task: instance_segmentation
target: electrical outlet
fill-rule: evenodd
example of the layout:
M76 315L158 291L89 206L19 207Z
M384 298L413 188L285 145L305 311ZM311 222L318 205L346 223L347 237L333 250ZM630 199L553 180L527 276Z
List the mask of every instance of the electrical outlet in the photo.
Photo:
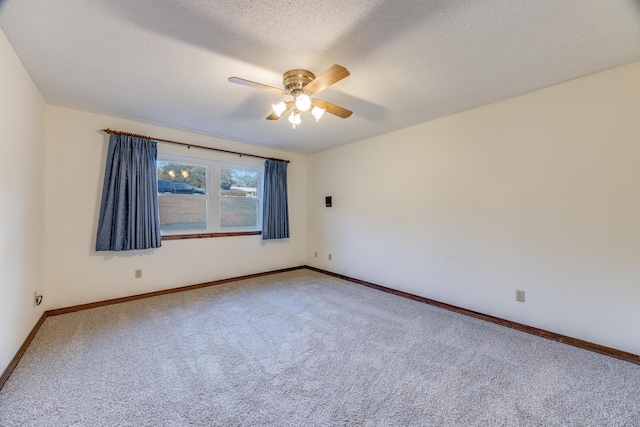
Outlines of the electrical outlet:
M135 278L137 279L142 278L142 269L136 269L135 272Z
M516 301L525 303L525 291L523 290L516 290Z
M41 304L43 297L42 295L39 295L37 291L34 291L34 307L38 306Z
M318 256L318 252L316 250L315 252L315 258L319 257Z
M332 259L332 255L330 254L328 254L328 260L331 261Z

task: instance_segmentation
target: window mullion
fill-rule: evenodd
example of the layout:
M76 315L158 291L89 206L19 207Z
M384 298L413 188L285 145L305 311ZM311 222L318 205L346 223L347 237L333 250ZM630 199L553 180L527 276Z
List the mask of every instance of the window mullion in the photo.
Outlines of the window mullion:
M210 229L214 231L219 231L218 222L218 188L219 184L218 179L218 170L219 166L217 162L210 162L211 178L210 205L210 220L211 222Z

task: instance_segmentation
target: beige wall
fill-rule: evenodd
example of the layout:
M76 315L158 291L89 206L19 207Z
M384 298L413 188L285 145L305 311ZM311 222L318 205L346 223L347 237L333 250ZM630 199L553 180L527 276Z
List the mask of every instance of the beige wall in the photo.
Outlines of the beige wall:
M4 33L0 30L0 170L2 174L0 181L0 373L5 369L43 312L44 306L34 307L34 291L46 293L44 282L44 192L44 124L45 104L40 94L7 40Z
M640 63L635 63L500 102L309 156L308 166L307 255L311 265L466 308L639 354L640 340L637 330L640 320ZM526 303L515 302L515 289L526 290ZM322 207L326 195L333 196L333 208Z
M52 309L188 285L305 264L305 192L306 160L303 156L123 119L47 105L46 136L46 250L47 254L46 273L49 296L47 309ZM110 128L196 144L292 160L288 168L291 232L291 239L263 242L260 236L234 237L165 241L159 249L124 252L95 252L95 239L104 172L108 136L98 130ZM200 155L231 161L239 161L237 156L158 143L158 150L187 155ZM143 279L134 279L134 269L143 269ZM265 161L243 157L240 161L261 164Z
M44 310L300 265L304 263L522 323L640 354L636 325L640 324L640 124L640 62L498 103L362 141L307 157L122 119L46 105L6 39L0 31L0 132L0 156L4 178L0 182L0 369L5 368ZM163 248L126 253L95 253L95 233L108 137L98 130L106 127L293 160L289 167L291 240L264 243L256 236L163 242ZM44 293L44 305L33 308L33 291ZM514 302L515 289L526 290L527 303ZM161 150L189 154L184 148L159 145ZM234 156L202 152L222 160L236 161ZM334 197L333 208L323 207L326 194ZM134 279L134 269L143 269L143 279Z

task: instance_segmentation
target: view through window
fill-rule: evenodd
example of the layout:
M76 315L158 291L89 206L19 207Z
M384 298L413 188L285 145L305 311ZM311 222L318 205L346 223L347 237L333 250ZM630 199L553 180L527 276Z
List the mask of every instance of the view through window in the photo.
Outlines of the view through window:
M258 173L255 171L222 168L219 170L220 194L219 202L220 216L220 228L248 227L257 227L258 215L258 200L257 196L258 182Z
M162 234L194 234L221 231L258 231L260 222L261 206L262 167L253 165L230 163L198 158L191 158L159 153L157 166L158 186L158 201Z
M158 179L158 201L160 217L161 231L192 230L208 230L208 201L206 196L207 182L207 170L206 166L164 161L158 161L157 171Z

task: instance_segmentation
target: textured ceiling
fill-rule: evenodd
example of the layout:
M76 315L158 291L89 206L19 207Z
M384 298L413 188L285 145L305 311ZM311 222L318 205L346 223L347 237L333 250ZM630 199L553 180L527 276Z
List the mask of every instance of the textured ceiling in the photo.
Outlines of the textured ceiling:
M640 60L640 2L636 0L350 0L309 1L273 0L266 2L225 0L0 0L0 25L48 104L134 119L300 153L312 153L507 98L606 69ZM271 105L286 97L227 82L228 77L235 76L278 87L282 86L282 73L293 68L309 69L317 75L335 63L349 69L352 75L322 92L319 97L354 111L348 120L326 115L317 123L308 112L294 132L286 120L266 121Z

